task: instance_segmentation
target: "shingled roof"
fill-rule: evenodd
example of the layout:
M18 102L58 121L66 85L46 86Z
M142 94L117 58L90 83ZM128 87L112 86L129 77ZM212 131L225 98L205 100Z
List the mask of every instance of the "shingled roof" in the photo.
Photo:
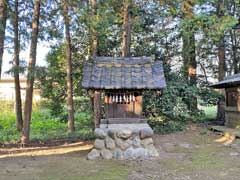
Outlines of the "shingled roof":
M167 86L166 85L163 69L162 61L155 61L155 63L151 57L129 57L125 58L107 57L96 57L93 63L85 63L84 68L82 84L83 88L90 89L161 89Z
M210 87L217 88L225 88L229 87L240 86L240 73L238 74L237 74L223 78L225 79L217 83L210 85Z

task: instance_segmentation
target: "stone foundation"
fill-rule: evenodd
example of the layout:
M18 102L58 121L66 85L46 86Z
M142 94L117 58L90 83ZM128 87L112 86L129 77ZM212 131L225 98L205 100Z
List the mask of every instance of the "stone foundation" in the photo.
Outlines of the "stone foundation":
M133 159L149 159L158 157L159 155L153 144L153 140L152 138L153 134L153 130L146 124L139 126L135 126L126 127L126 123L122 126L119 124L114 128L110 128L102 127L95 130L96 139L94 143L94 147L88 155L88 160L99 159L116 159L120 160Z

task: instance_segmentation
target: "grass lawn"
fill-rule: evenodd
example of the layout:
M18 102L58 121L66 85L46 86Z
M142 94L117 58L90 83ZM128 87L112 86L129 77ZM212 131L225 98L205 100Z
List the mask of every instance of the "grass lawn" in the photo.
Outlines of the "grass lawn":
M206 118L206 119L211 120L216 118L217 112L217 107L215 106L206 106L208 107L204 107L204 110L203 108Z
M75 125L76 131L73 133L67 133L67 123L51 116L47 109L42 109L34 112L33 111L31 125L30 137L32 141L45 141L50 140L67 139L71 138L72 139L77 139L87 140L93 138L93 134L91 128L91 120L90 113L85 112L75 113ZM6 142L13 143L17 142L20 137L20 133L16 129L15 115L12 111L5 112L0 112L0 143Z
M217 106L201 106L200 109L203 110L203 111L205 115L204 120L214 120L216 118L217 112Z

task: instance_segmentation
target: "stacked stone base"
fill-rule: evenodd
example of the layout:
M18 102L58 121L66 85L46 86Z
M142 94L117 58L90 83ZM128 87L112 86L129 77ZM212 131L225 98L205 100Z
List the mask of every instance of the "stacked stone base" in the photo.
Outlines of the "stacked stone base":
M153 134L153 130L149 127L145 127L141 129L120 128L116 129L103 128L99 128L95 130L96 139L94 143L94 147L88 155L88 160L99 159L116 159L120 160L135 159L150 159L158 157L159 155L153 144L153 140L152 138Z

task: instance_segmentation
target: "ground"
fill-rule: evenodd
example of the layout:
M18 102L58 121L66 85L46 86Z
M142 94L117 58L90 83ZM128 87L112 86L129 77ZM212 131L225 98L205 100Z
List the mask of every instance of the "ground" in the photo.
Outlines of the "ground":
M160 155L158 159L154 160L134 161L106 161L102 160L98 161L90 161L86 160L86 155L91 147L91 143L84 143L80 142L76 143L62 145L55 147L41 147L40 150L36 148L21 149L21 153L16 149L8 149L4 148L0 149L0 180L60 180L78 180L76 179L87 180L175 180L238 180L240 169L240 143L238 139L230 146L225 146L221 144L213 141L220 136L208 130L205 127L192 125L188 127L185 131L166 135L155 135L154 140Z

